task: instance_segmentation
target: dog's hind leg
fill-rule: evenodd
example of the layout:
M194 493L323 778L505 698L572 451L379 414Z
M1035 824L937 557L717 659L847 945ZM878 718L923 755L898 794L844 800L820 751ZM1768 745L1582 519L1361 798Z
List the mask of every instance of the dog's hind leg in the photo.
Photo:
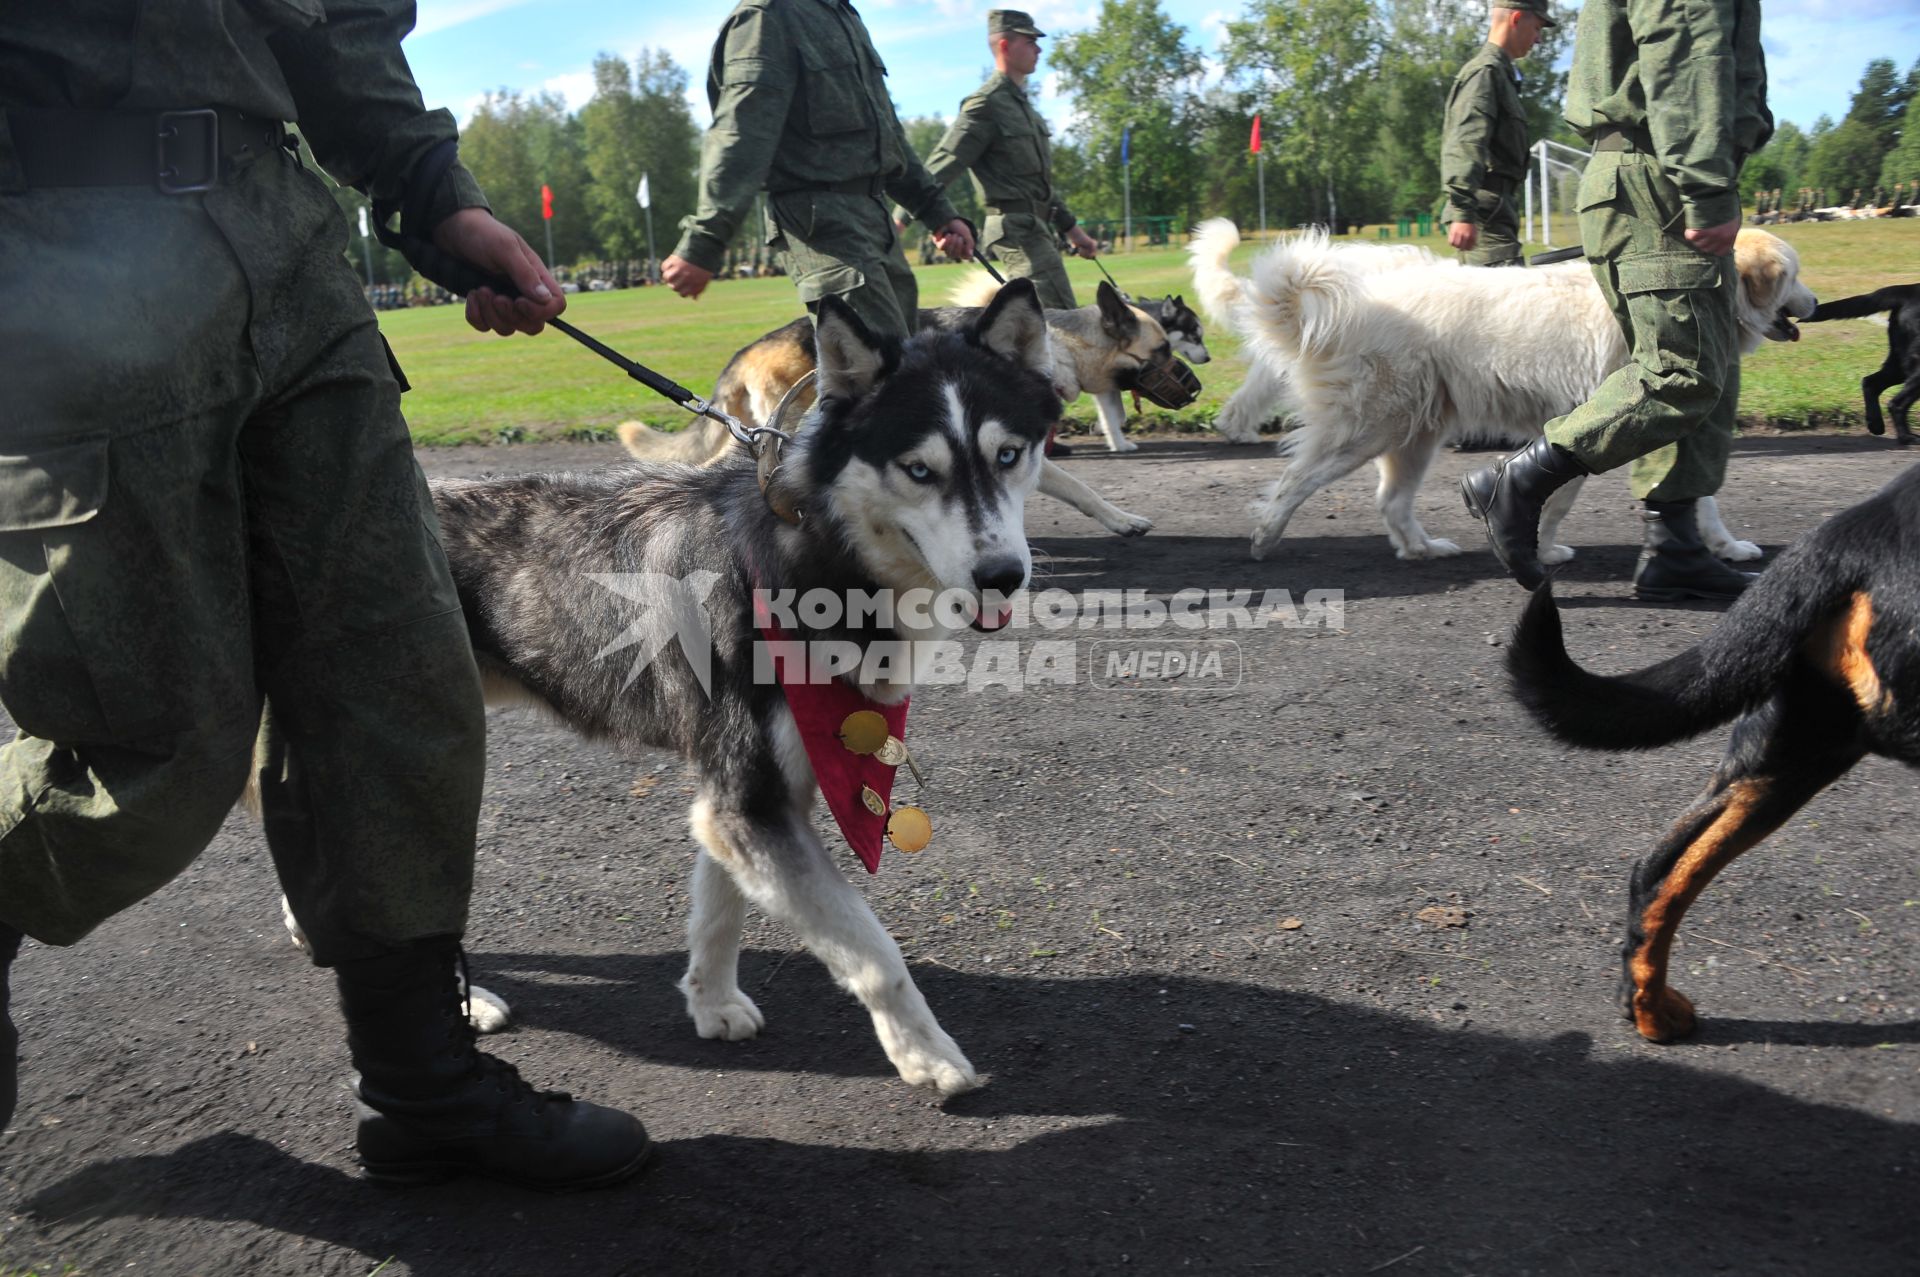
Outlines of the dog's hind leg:
M1551 494L1543 506L1538 537L1540 548L1538 558L1543 565L1552 566L1564 563L1575 557L1575 549L1558 542L1559 527L1572 508L1585 481L1585 475L1573 479Z
M1904 387L1901 393L1889 402L1888 410L1893 419L1896 441L1899 445L1911 445L1915 437L1909 426L1909 415L1911 407L1920 396L1920 379Z
M1310 427L1294 434L1292 452L1287 470L1255 508L1256 518L1250 553L1255 560L1264 559L1278 545L1292 516L1305 501L1321 488L1341 478L1378 454L1376 440L1358 435L1330 441L1327 432Z
M1439 435L1423 431L1418 437L1374 459L1380 478L1375 498L1398 557L1408 559L1447 557L1460 554L1460 547L1453 541L1429 537L1414 513L1414 502L1438 446Z
M1721 517L1716 498L1710 496L1699 499L1696 508L1697 526L1708 549L1719 558L1729 561L1749 561L1761 558L1764 552L1757 544L1739 539L1726 527Z
M1238 443L1258 443L1261 425L1269 419L1280 396L1284 375L1270 367L1265 360L1256 358L1251 362L1246 379L1221 408L1214 421L1215 429L1227 440Z
M1097 418L1105 434L1110 451L1117 453L1136 451L1139 445L1125 436L1124 431L1126 416L1123 399L1120 390L1108 390L1093 396Z
M1052 460L1043 458L1038 489L1044 494L1066 502L1117 535L1137 537L1152 529L1152 520L1125 511L1104 498Z
M692 887L692 906L689 918L689 968L679 984L700 1037L733 1040L753 1038L764 1025L764 1015L738 985L738 961L746 913L746 900L726 868L717 860L702 831L701 810L696 806L693 828L705 848L696 859Z
M1816 794L1864 756L1858 709L1836 685L1804 669L1767 704L1736 722L1728 752L1708 789L1679 820L1652 853L1636 865L1631 878L1629 925L1622 953L1624 1010L1642 1036L1661 1043L1688 1035L1697 1021L1690 1001L1667 984L1671 945L1686 911L1719 871L1776 829Z
M865 1004L885 1052L904 1080L950 1095L977 1088L980 1077L952 1038L941 1028L909 973L897 946L859 892L843 876L799 810L771 819L758 819L704 800L695 807L694 828L698 838L745 896L769 916L792 927L838 983Z

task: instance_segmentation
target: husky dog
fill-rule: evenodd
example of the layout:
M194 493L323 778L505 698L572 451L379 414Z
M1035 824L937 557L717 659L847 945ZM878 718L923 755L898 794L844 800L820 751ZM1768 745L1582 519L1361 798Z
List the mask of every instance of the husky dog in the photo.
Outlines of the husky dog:
M959 591L981 602L980 629L1005 623L998 599L1025 586L1032 561L1022 530L1025 500L1039 483L1042 445L1058 414L1046 325L1032 285L1018 282L961 331L925 330L901 346L873 339L850 308L832 297L822 301L817 329L818 396L762 494L754 460L742 446L710 466L631 464L586 474L436 482L431 486L444 541L490 699L534 701L586 736L680 752L701 771L690 826L702 849L693 870L689 968L679 986L701 1037L744 1040L758 1033L764 1018L736 978L742 927L748 902L789 925L869 1011L882 1046L904 1080L952 1095L980 1084L974 1068L933 1016L893 941L808 822L816 780L782 687L755 678L753 590ZM654 660L636 669L620 649L650 613L681 619L703 611L712 631L704 680L691 652L656 636ZM858 645L948 637L940 614L902 610L892 627L800 629L797 640L837 639ZM914 686L910 663L865 662L843 679L879 703L898 703Z
M1179 378L1169 334L1152 318L1121 300L1119 292L1102 282L1096 306L1045 312L1054 356L1052 380L1064 403L1087 391L1111 397L1111 411L1101 408L1111 442L1118 439L1118 452L1137 448L1118 433L1120 391L1140 384L1143 377ZM712 402L743 422L763 425L785 393L815 365L814 321L804 316L755 340L732 357L717 380ZM677 433L659 432L639 422L622 423L617 434L629 452L640 459L706 464L730 450L731 438L718 423L703 420ZM1152 521L1116 507L1056 463L1047 460L1041 467L1040 492L1068 503L1119 536L1137 536L1151 529ZM953 306L919 311L920 327L949 328L970 326L980 315L978 306ZM987 286L980 303L988 302L999 286L983 275L978 278ZM812 391L802 390L798 403L803 407Z
M1232 324L1245 339L1251 374L1219 414L1219 429L1230 438L1248 440L1283 395L1301 423L1280 445L1291 462L1258 511L1251 553L1261 559L1276 548L1292 515L1314 492L1371 459L1381 473L1377 501L1397 556L1411 559L1457 555L1457 544L1427 535L1412 511L1415 495L1441 441L1468 429L1537 436L1546 422L1584 401L1630 355L1618 325L1583 261L1511 271L1464 267L1415 247L1332 243L1322 231L1288 237L1256 258L1251 279L1233 275L1226 264L1240 237L1230 220L1203 222L1190 247L1198 293L1209 315ZM1796 319L1813 314L1817 299L1798 279L1798 258L1791 246L1765 231L1742 230L1735 247L1742 354L1752 354L1765 340L1797 341ZM1757 559L1762 551L1728 532L1712 499L1701 499L1697 517L1708 546L1723 559ZM1557 565L1574 554L1553 539L1579 488L1570 482L1549 501L1541 522L1541 562Z

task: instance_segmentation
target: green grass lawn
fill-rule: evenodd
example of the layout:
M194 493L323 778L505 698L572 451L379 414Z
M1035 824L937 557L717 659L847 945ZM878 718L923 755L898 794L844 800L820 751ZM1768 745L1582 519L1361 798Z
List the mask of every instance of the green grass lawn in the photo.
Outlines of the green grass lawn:
M380 323L415 388L405 398L406 413L417 442L435 444L599 437L625 419L677 429L689 416L558 332L505 340L468 329L457 306L382 312ZM698 302L684 301L662 287L574 295L565 317L600 340L704 395L733 351L802 312L788 279L716 282ZM1791 346L1769 343L1743 369L1742 424L1778 428L1858 425L1862 415L1858 383L1885 355L1886 330L1865 320L1806 326L1803 341ZM1801 255L1803 278L1821 298L1836 298L1915 278L1910 264L1920 259L1920 218L1894 221L1795 224L1780 229ZM1208 334L1214 362L1197 370L1206 388L1197 403L1177 413L1149 412L1145 427L1191 429L1210 419L1244 375L1237 343L1229 334ZM1191 291L1184 252L1178 246L1111 255L1104 260L1122 287L1141 296ZM923 304L939 304L953 284L978 272L977 265L941 265L918 270ZM1067 268L1084 303L1102 277L1094 264L1075 260ZM1447 254L1443 238L1432 236L1414 242ZM1069 415L1089 422L1092 410L1083 400ZM1258 247L1246 244L1234 258L1240 268Z

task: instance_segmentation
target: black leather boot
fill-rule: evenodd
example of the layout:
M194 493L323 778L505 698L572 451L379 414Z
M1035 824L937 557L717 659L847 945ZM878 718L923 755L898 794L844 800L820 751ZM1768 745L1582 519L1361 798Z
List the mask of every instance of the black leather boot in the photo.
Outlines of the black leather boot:
M1468 512L1485 523L1488 542L1499 560L1525 589L1536 589L1546 578L1546 570L1538 558L1539 525L1544 505L1551 493L1572 480L1592 472L1571 452L1542 437L1488 469L1477 470L1461 479L1461 490Z
M450 939L417 942L380 957L341 963L336 968L361 1106L356 1141L362 1167L370 1178L396 1182L438 1182L466 1172L548 1191L612 1186L638 1172L651 1155L651 1143L640 1121L625 1112L572 1099L566 1092L535 1090L510 1065L478 1050L456 980L458 942Z
M23 940L22 933L0 921L0 1130L4 1130L10 1122L16 1108L18 1079L18 1033L10 1018L10 969Z
M1645 525L1644 547L1634 575L1634 592L1637 598L1653 601L1677 601L1687 599L1730 600L1738 597L1759 576L1727 566L1706 547L1697 528L1695 499L1676 501L1645 501L1642 515Z

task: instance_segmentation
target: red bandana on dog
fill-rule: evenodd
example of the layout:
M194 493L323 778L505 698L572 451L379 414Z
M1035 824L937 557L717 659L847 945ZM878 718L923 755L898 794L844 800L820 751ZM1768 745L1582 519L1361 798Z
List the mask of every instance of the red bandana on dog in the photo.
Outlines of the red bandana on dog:
M845 839L868 871L877 874L890 824L918 811L913 808L893 809L890 798L897 765L883 762L880 754L868 748L856 753L841 732L851 717L865 711L884 719L886 737L902 742L909 704L906 698L895 704L878 703L836 677L823 683L807 682L807 661L776 659L774 663L789 707L822 794ZM796 643L756 601L756 624L762 639L770 643ZM921 813L918 820L924 831L914 846L911 828L904 837L896 823L893 834L904 850L920 850L930 832ZM877 799L878 812L869 805Z

